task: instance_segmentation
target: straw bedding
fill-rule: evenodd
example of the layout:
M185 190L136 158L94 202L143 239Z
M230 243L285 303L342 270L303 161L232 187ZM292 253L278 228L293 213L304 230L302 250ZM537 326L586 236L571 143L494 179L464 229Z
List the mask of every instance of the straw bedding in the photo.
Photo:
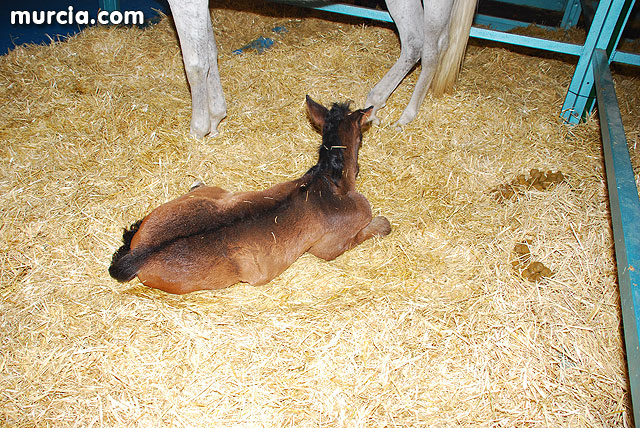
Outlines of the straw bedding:
M0 424L14 427L63 426L269 426L487 426L629 426L631 422L615 269L598 121L594 118L571 129L559 123L558 114L574 66L570 61L525 55L476 43L469 48L461 79L452 95L426 100L417 119L400 132L391 125L407 102L417 72L410 75L380 113L384 122L365 133L358 187L371 201L374 213L387 215L395 229L388 237L367 242L329 263L306 254L266 287L239 285L221 291L175 296L145 288L136 281L120 285L106 274L112 252L119 246L122 229L160 204L185 192L196 178L233 190L259 189L299 176L315 162L319 138L305 116L303 102L307 93L324 104L351 99L360 108L367 92L395 60L400 48L393 29L271 5L251 6L236 2L212 10L229 113L218 138L199 140L189 138L190 100L175 33L168 18L151 28L92 28L61 44L19 47L1 59L0 254ZM638 79L621 74L616 78L630 146L638 167ZM533 169L561 171L565 180L547 189L528 189L501 201L492 190ZM288 27L264 55L230 53L277 25ZM551 276L528 280L515 267L522 243L527 243L530 258L549 268Z

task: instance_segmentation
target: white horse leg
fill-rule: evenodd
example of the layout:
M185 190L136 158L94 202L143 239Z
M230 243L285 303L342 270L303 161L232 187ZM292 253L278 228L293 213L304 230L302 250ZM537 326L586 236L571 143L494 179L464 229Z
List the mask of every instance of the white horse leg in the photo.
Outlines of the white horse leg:
M191 134L199 138L209 133L213 136L218 135L217 127L219 123L226 115L226 105L223 94L217 64L217 49L213 33L207 0L169 0L181 47L185 69L192 96L192 107Z
M421 71L417 82L409 102L396 124L402 126L410 122L415 118L429 88L435 73L440 53L446 50L448 46L449 36L449 25L453 3L453 0L433 0L424 2L424 43L422 48L421 65Z
M375 107L369 119L375 123L381 122L376 115L377 110L384 107L388 98L420 58L421 51L423 46L423 24L422 20L423 12L421 0L386 0L387 8L397 27L401 44L401 51L399 59L369 93L365 105Z
M208 134L213 137L218 135L218 124L226 117L227 107L220 79L218 64L218 53L211 23L210 15L207 12L207 19L210 35L207 39L209 45L207 50L209 58L209 72L207 76L207 88L210 123Z

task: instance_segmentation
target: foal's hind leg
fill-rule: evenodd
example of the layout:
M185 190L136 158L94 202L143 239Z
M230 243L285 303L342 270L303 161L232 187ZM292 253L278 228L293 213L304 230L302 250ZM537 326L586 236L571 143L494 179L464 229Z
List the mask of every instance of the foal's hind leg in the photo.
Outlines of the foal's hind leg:
M213 200L218 200L223 199L227 197L233 193L226 190L216 186L207 186L203 184L198 186L192 187L188 194L182 196L181 198L186 199L190 199L196 197L201 197Z
M374 107L370 120L377 124L381 121L376 117L377 110L383 107L391 94L405 77L420 58L423 42L423 25L422 21L423 9L420 0L386 0L387 8L397 27L401 44L401 53L397 61L385 75L374 87L369 93L365 105Z

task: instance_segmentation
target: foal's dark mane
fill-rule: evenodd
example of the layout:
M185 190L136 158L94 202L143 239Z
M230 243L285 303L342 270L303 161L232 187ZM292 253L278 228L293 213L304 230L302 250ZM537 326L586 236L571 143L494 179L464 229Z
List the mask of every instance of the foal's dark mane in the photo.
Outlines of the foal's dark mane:
M350 113L350 106L348 102L346 103L334 103L325 118L325 123L322 130L322 144L319 149L319 156L317 164L308 171L314 178L325 177L331 180L334 184L338 184L342 177L344 166L344 146L338 135L338 130L340 122Z

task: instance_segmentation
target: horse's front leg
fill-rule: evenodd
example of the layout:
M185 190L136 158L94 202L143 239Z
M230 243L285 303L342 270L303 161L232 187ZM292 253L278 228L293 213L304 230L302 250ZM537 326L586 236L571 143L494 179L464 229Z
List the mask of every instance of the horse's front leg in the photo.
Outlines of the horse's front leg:
M208 5L208 0L169 0L181 47L185 69L192 94L192 107L191 134L199 138L209 134L213 136L218 134L217 126L226 115L226 107L217 64L217 48L214 37Z
M423 8L420 0L386 0L387 8L397 27L401 44L401 51L400 56L394 65L374 87L369 93L365 105L374 107L370 120L377 124L381 121L376 115L377 110L385 106L387 99L418 61L420 57L423 45L423 25L422 20Z

